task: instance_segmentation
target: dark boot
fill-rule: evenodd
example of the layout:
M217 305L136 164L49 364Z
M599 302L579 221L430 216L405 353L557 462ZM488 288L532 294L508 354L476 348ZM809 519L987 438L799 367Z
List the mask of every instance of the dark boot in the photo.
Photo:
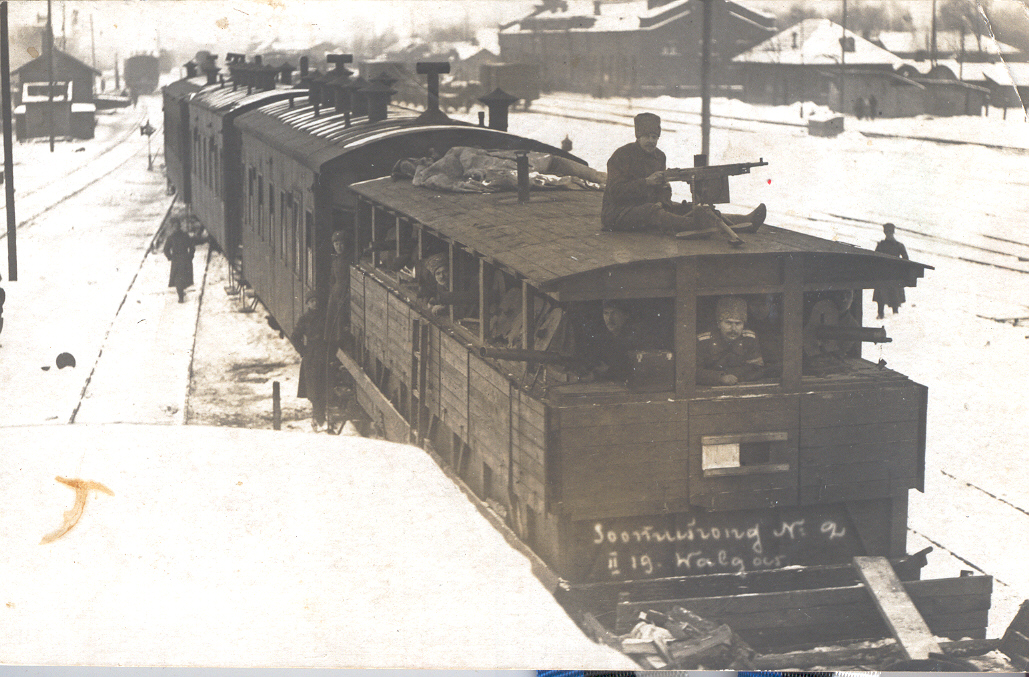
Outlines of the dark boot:
M178 288L180 289L177 289L178 298L178 302L180 303L184 303L185 299L185 293L184 289Z
M706 227L697 224L694 218L695 210L688 215L677 215L663 209L657 209L653 215L651 221L659 232L674 234L682 231L701 230Z

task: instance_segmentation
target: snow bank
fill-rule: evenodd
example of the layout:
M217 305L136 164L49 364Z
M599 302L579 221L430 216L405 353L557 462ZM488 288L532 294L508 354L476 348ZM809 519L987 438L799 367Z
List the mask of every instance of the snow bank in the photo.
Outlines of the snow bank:
M5 536L1 570L6 592L0 611L5 663L183 666L494 668L578 667L634 669L629 659L587 639L532 574L527 559L513 551L421 449L371 440L206 427L76 425L6 428L0 475L6 494L0 529ZM79 522L65 535L43 546L39 541L60 526L76 495L55 476L100 482L114 493L90 492Z

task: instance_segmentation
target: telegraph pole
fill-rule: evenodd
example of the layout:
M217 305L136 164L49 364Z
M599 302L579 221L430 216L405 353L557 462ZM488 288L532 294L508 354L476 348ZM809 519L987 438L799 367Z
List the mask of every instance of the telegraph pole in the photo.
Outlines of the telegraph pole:
M712 21L712 0L702 0L703 13L702 26L701 90L702 104L702 119L701 123L702 139L702 146L701 153L709 159L711 121L710 98L711 43Z
M840 70L840 113L846 115L845 80L845 58L847 43L846 27L847 21L847 1L843 0L842 11L842 35L840 41L841 47Z
M0 72L0 84L2 100L2 118L4 153L4 179L6 194L7 237L8 251L8 280L17 281L16 223L13 166L12 116L10 88L10 68L8 18L8 2L4 0L0 4Z
M54 41L53 28L51 18L52 4L52 0L47 0L48 6L47 22L46 26L44 39L46 43L48 58L48 117L50 137L49 138L49 148L51 153L54 153L55 143L55 124L53 106L54 72L54 61L53 57Z

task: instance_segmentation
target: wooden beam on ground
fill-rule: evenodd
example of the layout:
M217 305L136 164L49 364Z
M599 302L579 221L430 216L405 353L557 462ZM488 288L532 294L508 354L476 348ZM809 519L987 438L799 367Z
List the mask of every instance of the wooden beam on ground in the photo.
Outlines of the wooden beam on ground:
M890 659L899 658L900 650L896 643L882 646L853 648L846 647L759 655L753 659L753 668L757 670L773 670L796 669L800 670L824 666L878 665ZM940 645L946 656L981 656L1000 647L1000 640L963 640L944 642Z
M853 559L854 565L880 613L907 659L928 659L931 653L941 654L941 649L894 571L886 557L866 557L860 556Z

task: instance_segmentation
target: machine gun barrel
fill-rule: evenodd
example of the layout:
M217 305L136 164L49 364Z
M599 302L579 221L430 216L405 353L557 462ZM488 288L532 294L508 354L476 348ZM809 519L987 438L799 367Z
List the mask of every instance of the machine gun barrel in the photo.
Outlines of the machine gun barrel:
M739 175L749 173L751 168L769 165L762 158L757 162L737 163L686 168L675 168L664 170L665 178L669 181L677 181L692 182L696 180L704 180Z
M552 352L532 350L496 348L480 347L478 352L481 357L514 361L523 361L532 363L553 364L568 364L572 359Z
M822 325L816 328L816 336L819 340L840 341L849 342L847 341L878 343L892 342L892 339L887 336L884 328L866 327L857 327L833 325Z

